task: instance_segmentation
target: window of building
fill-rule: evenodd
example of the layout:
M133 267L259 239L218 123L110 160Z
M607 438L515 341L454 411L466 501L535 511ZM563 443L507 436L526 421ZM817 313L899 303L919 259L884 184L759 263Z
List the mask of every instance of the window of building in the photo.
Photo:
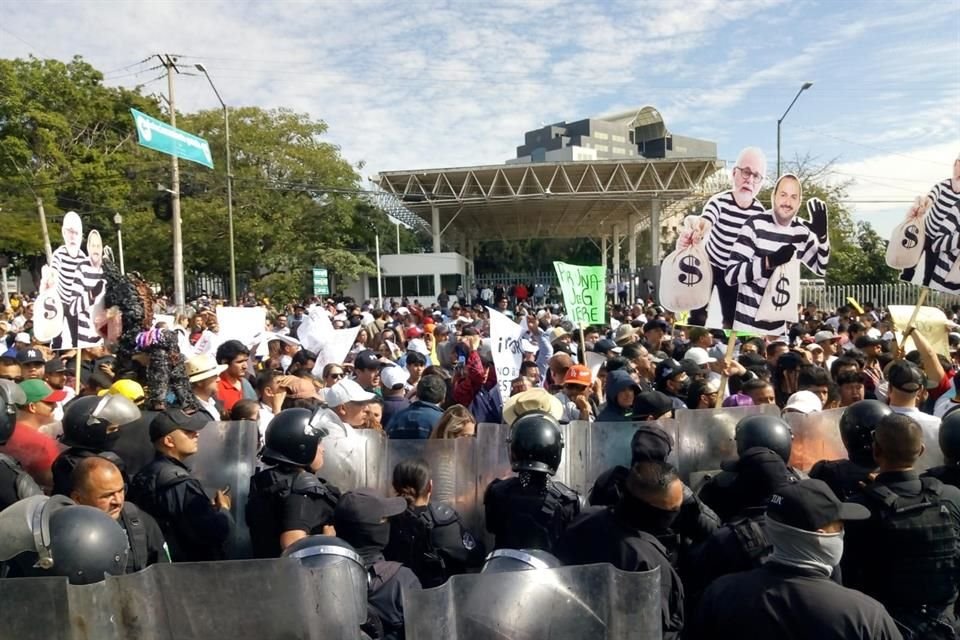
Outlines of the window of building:
M440 279L440 285L441 291L445 290L452 294L456 291L457 287L462 285L462 274L441 274Z
M594 131L592 137L602 140L607 140L609 137L607 133L599 131Z
M598 152L607 152L610 150L609 149L608 145L599 145L599 144L595 146L595 147Z
M613 134L610 139L614 142L624 143L626 140L624 136Z

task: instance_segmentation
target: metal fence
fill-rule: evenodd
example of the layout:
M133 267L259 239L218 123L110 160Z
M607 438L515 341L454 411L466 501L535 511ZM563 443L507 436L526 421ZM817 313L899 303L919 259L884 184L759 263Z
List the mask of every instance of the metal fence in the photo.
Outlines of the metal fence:
M833 310L845 304L851 298L860 304L871 303L879 309L892 305L916 305L920 290L918 286L906 283L871 285L838 285L828 286L805 283L801 285L801 299L804 304L813 303L823 309ZM960 296L930 291L926 299L925 305L947 309L960 304Z

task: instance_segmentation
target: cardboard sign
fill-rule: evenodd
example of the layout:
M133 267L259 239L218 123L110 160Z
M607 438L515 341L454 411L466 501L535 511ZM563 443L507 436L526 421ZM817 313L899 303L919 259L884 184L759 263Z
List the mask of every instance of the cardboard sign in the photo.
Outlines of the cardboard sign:
M255 337L264 331L266 320L266 309L262 307L218 307L216 311L219 328L219 340L220 344L228 340L238 340L248 347L254 344Z
M948 294L960 295L960 202L948 180L935 184L927 195L918 197L908 210L904 219L893 231L889 239L886 257L887 265L901 270L901 280ZM955 162L960 163L960 157Z
M914 324L923 336L931 345L935 352L950 358L949 341L946 315L938 308L924 306L919 309ZM916 349L913 339L907 338L905 344L903 340L903 333L906 329L915 308L911 305L890 305L888 309L895 328L895 334L898 345L903 345L905 354Z
M493 309L489 309L490 317L490 343L493 361L502 398L510 398L511 382L519 376L519 371L523 356L521 338L524 328L503 314Z
M87 240L85 253L81 246L83 229L79 214L69 210L64 216L62 228L63 245L53 251L51 264L43 269L40 288L40 298L44 303L34 305L34 325L40 329L36 332L37 338L50 340L52 349L84 348L101 345L103 340L94 323L94 308L101 305L107 283L102 275L103 245L99 233L95 230L91 231ZM59 310L54 298L59 301Z
M325 340L317 351L317 359L312 374L319 379L322 375L323 368L329 363L343 364L355 342L361 327L357 326L352 328L336 330L327 335Z
M605 324L606 299L605 295L605 269L601 266L585 266L573 265L561 262L553 262L555 267L561 287L567 316L576 325L580 326Z

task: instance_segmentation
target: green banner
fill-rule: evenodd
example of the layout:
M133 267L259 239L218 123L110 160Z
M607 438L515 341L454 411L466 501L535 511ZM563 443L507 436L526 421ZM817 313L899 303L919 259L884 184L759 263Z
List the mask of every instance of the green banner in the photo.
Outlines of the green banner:
M606 301L605 296L605 269L601 266L582 266L569 264L561 262L554 262L562 291L567 316L576 325L586 325L605 324Z
M137 131L140 145L212 168L213 162L208 142L204 139L174 127L164 122L131 108Z

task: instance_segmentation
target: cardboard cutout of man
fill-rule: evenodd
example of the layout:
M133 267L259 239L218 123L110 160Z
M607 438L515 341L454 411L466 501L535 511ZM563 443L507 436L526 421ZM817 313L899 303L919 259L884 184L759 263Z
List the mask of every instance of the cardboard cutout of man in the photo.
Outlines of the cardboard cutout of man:
M733 188L713 195L703 207L701 216L712 224L706 242L706 248L714 274L713 280L720 302L723 327L729 329L733 324L739 284L727 284L724 275L730 263L730 254L738 235L746 222L756 214L763 213L765 208L756 197L764 182L767 163L765 155L758 147L747 147L740 152L732 172Z
M799 295L799 268L789 264L798 259L818 276L823 276L829 260L828 216L826 204L818 198L811 198L806 205L811 219L807 221L796 218L802 201L802 189L800 181L795 175L785 174L778 179L771 196L772 209L755 215L745 222L730 253L730 262L725 273L726 284L739 286L733 326L734 330L747 331L763 335L785 335L787 327L784 315L792 316L792 322L797 322ZM788 266L796 267L796 277L785 276L787 269L777 269ZM766 300L782 313L771 313Z
M78 213L69 210L64 216L62 228L63 245L57 248L52 255L51 267L56 275L56 289L63 306L64 322L64 329L52 342L53 349L66 349L75 347L78 336L78 317L83 304L82 296L83 292L81 266L87 262L87 257L81 248L82 236L82 223Z
M947 293L960 294L960 154L953 163L952 176L934 185L926 198L920 198L908 213L908 218L922 215L924 209L924 251L919 263L903 271L900 279ZM891 242L910 242L910 238L891 237Z

